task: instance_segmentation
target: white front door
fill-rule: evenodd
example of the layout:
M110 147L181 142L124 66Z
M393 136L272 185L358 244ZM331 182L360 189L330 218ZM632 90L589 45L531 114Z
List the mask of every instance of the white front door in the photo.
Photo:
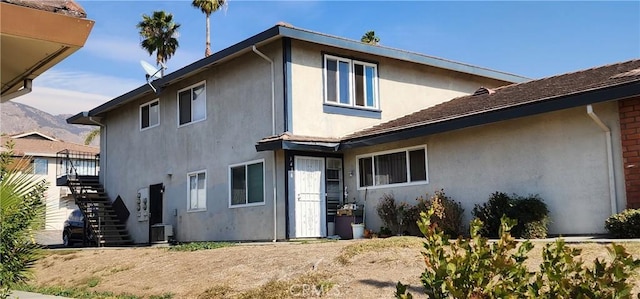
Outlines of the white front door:
M295 229L294 238L326 237L326 206L325 201L324 158L308 157L303 157L297 156L295 159Z

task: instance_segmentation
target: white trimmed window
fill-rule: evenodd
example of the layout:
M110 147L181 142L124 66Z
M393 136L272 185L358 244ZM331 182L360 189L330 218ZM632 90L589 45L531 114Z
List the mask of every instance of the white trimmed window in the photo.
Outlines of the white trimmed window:
M154 100L146 103L140 106L140 129L143 130L154 127L159 125L159 99Z
M404 184L424 184L428 183L426 146L416 147L357 156L358 164L358 179L360 188Z
M198 172L193 172L188 174L187 184L188 188L188 211L199 211L206 210L206 171L200 171Z
M186 125L194 122L201 121L206 119L206 90L205 83L202 82L178 91L178 126Z
M235 207L257 205L261 205L265 203L264 180L264 160L258 160L229 166L230 197L229 202L229 207Z
M378 109L378 97L377 93L378 77L376 64L349 59L328 55L324 55L324 68L325 84L324 89L325 99L325 103L330 104L360 108Z
M33 162L33 174L43 175L47 175L48 173L48 160L45 158L34 158L32 164Z

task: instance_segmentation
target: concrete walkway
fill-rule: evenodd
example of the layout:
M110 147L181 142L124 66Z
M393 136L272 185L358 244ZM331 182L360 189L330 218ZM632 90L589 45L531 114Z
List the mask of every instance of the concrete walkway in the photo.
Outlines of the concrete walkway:
M8 297L11 299L70 299L67 297L56 296L40 294L28 292L18 291L12 291L12 294Z

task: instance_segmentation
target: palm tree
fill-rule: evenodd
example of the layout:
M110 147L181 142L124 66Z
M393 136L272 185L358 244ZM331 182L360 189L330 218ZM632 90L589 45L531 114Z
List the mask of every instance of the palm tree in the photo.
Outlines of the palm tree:
M227 4L227 0L192 0L192 6L201 10L206 16L206 40L205 57L212 55L210 44L211 46L210 39L210 15L218 10Z
M93 141L94 139L100 135L100 129L99 127L90 131L85 138L84 143L86 145L90 145Z
M370 44L374 45L378 45L380 41L380 39L379 37L375 35L375 31L368 31L363 36L362 35L361 42Z
M166 62L174 53L179 46L177 38L180 24L174 22L172 14L161 11L154 11L152 17L145 14L142 15L143 20L137 24L137 28L142 39L141 43L141 47L149 52L149 56L156 52L156 64L159 65Z

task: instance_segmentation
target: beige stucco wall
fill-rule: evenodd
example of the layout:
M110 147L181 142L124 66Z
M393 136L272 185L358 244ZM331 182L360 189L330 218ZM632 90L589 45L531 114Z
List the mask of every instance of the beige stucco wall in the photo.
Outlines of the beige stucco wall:
M39 180L45 180L47 183L47 190L45 193L46 206L45 211L45 224L44 228L47 230L62 230L63 228L64 222L73 209L77 208L74 201L73 197L70 195L68 187L62 187L56 186L56 158L45 154L32 154L30 158L46 159L48 163L47 166L47 174L39 174L33 175ZM60 241L62 237L60 234Z
M370 127L384 121L388 121L460 96L472 93L482 86L490 88L509 84L504 82L402 61L360 53L294 40L292 42L291 69L293 78L291 95L292 99L292 133L299 135L331 137L340 137L346 134ZM327 113L323 113L323 65L324 53L333 55L378 63L379 88L379 107L381 111L380 119Z
M375 206L384 193L393 193L397 199L414 204L416 197L444 188L446 194L461 202L465 210L464 224L469 223L474 204L485 203L492 192L498 191L522 195L539 194L545 201L551 213L550 234L563 234L605 233L604 221L611 214L605 136L603 132L587 115L585 106L571 109L497 123L372 147L355 149L345 153L345 172L356 171L356 155L411 146L426 144L428 153L428 184L414 186L371 189L367 191L367 227L378 231L382 224L376 213ZM616 102L594 105L595 112L612 130L617 202L618 210L624 209L624 189L617 108ZM347 176L346 183L350 190L357 190L356 176ZM361 190L349 196L363 202L365 192Z
M160 125L143 131L139 130L139 106L155 98L150 96L110 112L103 120L107 127L101 141L103 148L103 181L112 200L119 195L123 198L131 213L127 223L127 227L135 242L139 243L148 242L148 221L138 221L134 205L137 191L150 185L161 183L165 184L163 223L173 225L176 238L181 241L222 240L269 240L273 238L273 176L271 170L274 164L274 152L256 152L254 145L263 137L271 135L271 78L270 65L252 51L231 60L215 66L164 89L160 95ZM265 205L229 209L229 165L260 159L264 159L265 179ZM206 120L181 127L177 126L177 91L201 81L206 81ZM206 185L207 211L187 212L187 173L206 169ZM276 72L276 109L277 131L283 131L282 97L282 72ZM275 61L276 71L282 64L281 41L258 49ZM285 225L282 220L278 225L278 238L285 238ZM278 183L278 199L284 198L284 183L281 179ZM278 219L284 219L284 201L278 204ZM276 162L282 165L284 157L280 152ZM283 173L283 168L279 165L278 172Z

